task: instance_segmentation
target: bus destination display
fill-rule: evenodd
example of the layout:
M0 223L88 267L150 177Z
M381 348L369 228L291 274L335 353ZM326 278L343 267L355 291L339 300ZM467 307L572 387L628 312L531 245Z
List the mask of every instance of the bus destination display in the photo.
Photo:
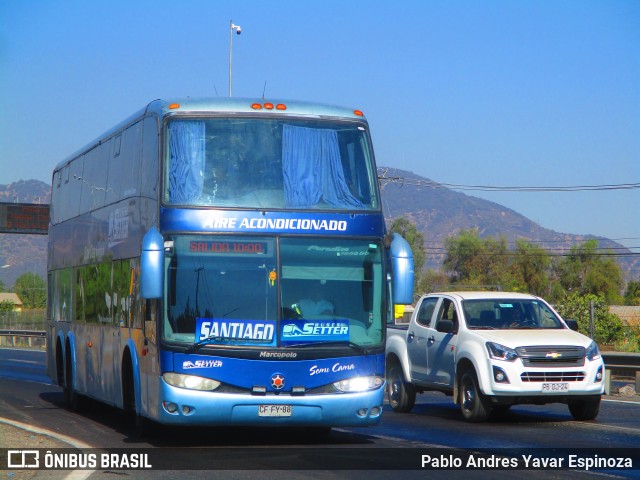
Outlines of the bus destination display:
M190 251L193 253L220 254L267 254L267 242L253 242L231 241L215 241L190 241Z

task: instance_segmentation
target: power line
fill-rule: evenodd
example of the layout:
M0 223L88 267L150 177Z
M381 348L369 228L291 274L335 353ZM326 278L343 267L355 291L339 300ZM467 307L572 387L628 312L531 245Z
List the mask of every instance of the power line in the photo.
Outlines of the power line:
M600 254L621 255L619 256L630 255L640 255L640 252L632 252L631 249L640 249L640 247L597 247L593 253ZM575 246L564 248L559 247L547 248L542 248L545 252L561 254L565 253L568 255L589 255L592 253L583 251L575 252L570 252ZM430 241L425 243L426 248L433 250L447 250L443 247L438 246L432 247L426 246L427 244L436 245L444 244L444 242ZM519 253L517 249L510 250L515 253Z
M566 244L570 243L570 240L535 240L522 237L520 237L513 240L507 240L507 243L511 245L516 245L520 241L526 244ZM580 244L592 240L598 241L603 240L611 241L615 242L621 240L640 240L640 237L611 238L598 237L593 237L577 243ZM627 247L623 246L617 247L600 247L599 245L598 249L625 249L640 248L640 247ZM443 243L445 241L433 240L426 240L425 244ZM561 246L557 248L563 248ZM499 241L500 237L497 238Z
M547 251L539 253L533 252L520 252L516 251L494 252L489 252L473 253L474 255L491 257L489 256L499 256L546 257L635 257L633 256L639 257L640 253L632 252L606 252L606 251L587 253L574 253L558 251ZM443 256L449 253L445 248L427 248L425 253L428 255L439 256Z
M422 187L441 189L450 189L468 191L516 192L538 193L543 192L570 192L593 191L628 190L640 189L640 183L607 184L593 185L559 186L505 186L475 185L457 184L437 182L426 179L417 179L395 176L387 176L385 171L379 172L378 180L382 188L388 184L408 185Z

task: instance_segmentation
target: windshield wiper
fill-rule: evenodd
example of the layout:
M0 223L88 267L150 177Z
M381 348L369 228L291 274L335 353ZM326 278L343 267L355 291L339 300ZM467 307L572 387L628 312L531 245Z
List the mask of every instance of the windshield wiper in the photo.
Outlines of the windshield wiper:
M231 342L249 342L262 343L263 341L258 339L236 338L232 338L216 336L211 336L203 339L191 345L185 349L184 353L188 354L193 353L197 350L213 341L222 345L227 345Z
M285 348L313 347L318 346L346 346L355 350L362 354L368 354L368 349L360 345L353 342L333 341L322 341L320 342L311 342L296 344L288 344Z
M203 346L207 344L212 341L219 342L220 342L224 339L221 337L215 337L211 336L213 337L207 337L191 345L186 349L184 353L192 353L199 349Z

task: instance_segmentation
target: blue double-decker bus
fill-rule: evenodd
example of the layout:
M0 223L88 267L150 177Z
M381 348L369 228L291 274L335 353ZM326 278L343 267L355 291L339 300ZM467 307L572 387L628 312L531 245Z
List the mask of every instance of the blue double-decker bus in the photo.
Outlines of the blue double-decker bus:
M383 406L385 327L396 303L412 303L413 262L409 246L400 236L386 233L368 124L361 111L301 102L274 102L246 99L189 99L155 101L60 164L53 172L48 259L48 373L63 388L70 408L74 408L87 396L133 413L141 427L151 420L162 424L199 425L281 425L319 427L375 425L379 420Z

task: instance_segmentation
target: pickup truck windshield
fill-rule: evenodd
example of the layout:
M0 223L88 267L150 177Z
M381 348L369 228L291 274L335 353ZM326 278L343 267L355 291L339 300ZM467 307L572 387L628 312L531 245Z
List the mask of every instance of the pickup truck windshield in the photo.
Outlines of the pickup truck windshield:
M175 235L165 242L166 304L163 338L168 341L203 347L210 344L222 348L227 346L294 347L320 345L338 345L367 348L383 345L382 322L386 305L381 244L367 240L316 238L290 238L223 236Z
M476 299L462 301L466 324L469 329L559 329L565 328L557 316L547 305L540 301L525 299Z
M379 206L376 191L376 173L368 134L365 123L330 120L269 117L265 118L216 117L212 118L183 118L170 120L166 128L166 156L164 172L165 182L164 201L166 205L307 210L378 210Z

